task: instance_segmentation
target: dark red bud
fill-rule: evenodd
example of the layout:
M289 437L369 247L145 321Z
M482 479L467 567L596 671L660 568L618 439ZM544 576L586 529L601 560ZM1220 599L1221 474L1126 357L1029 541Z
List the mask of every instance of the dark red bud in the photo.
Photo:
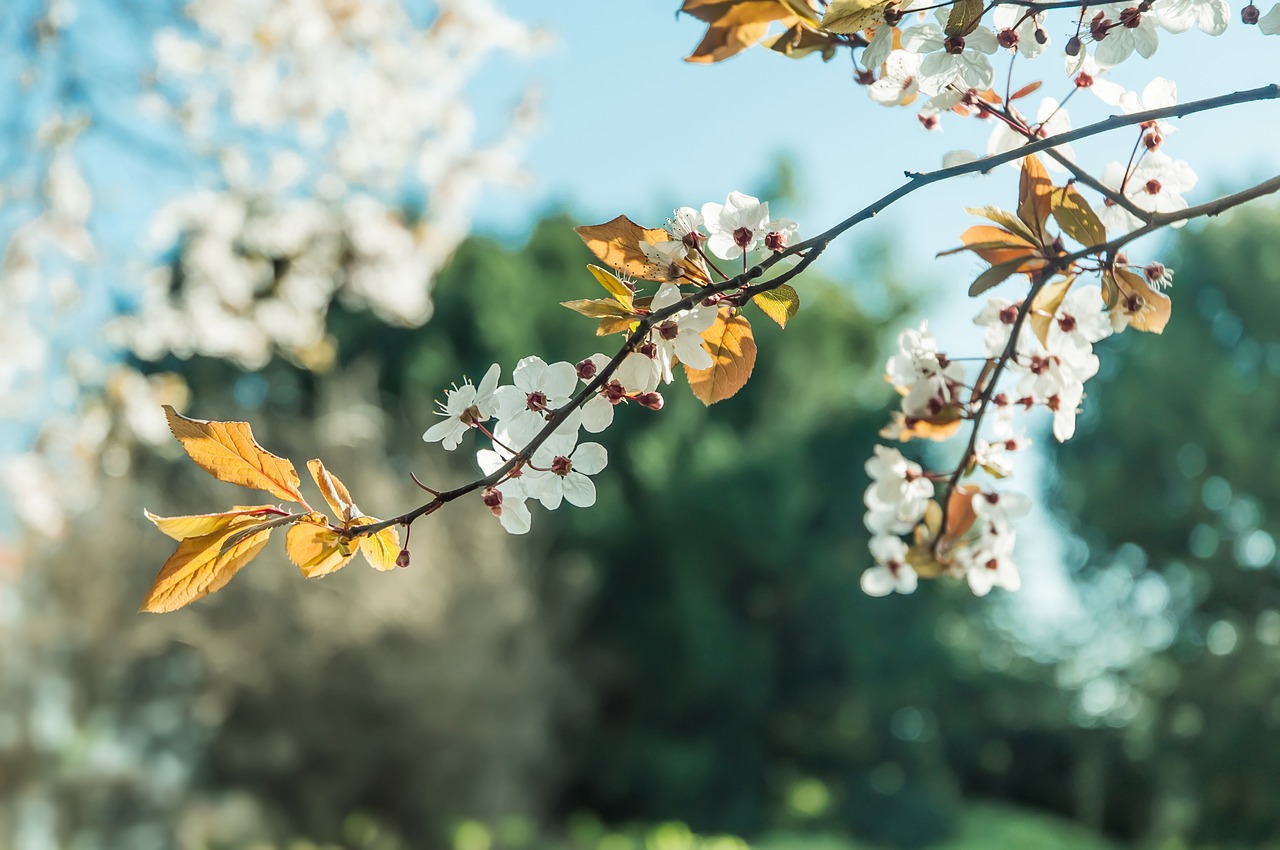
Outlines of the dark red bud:
M776 252L784 250L786 247L785 237L779 232L774 231L767 234L764 240L764 243L767 250Z
M647 392L636 395L635 400L642 406L651 410L661 410L664 404L664 400L661 394L657 392Z
M406 549L402 549L398 554L395 562L397 567L406 568L410 565L410 552Z
M1246 25L1257 25L1261 15L1259 8L1255 5L1251 3L1241 10L1241 20Z
M576 364L576 369L578 377L582 380L587 381L591 380L597 374L597 367L594 361L590 359L585 359Z
M1082 48L1082 40L1077 36L1073 36L1068 41L1064 49L1067 55L1073 57L1078 56Z
M1034 37L1038 44L1043 45L1047 44L1049 37L1046 31L1042 28L1037 27L1037 28L1034 32Z
M868 86L875 82L875 76L869 69L866 69L856 71L855 78L856 82L861 85Z

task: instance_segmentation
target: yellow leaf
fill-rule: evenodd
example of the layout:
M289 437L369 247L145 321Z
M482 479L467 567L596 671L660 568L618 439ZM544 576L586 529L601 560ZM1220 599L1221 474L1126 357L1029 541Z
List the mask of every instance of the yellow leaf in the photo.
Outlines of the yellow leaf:
M401 549L401 545L397 530L393 525L372 534L363 535L358 538L359 551L375 569L386 571L396 568L396 561ZM353 527L372 524L380 521L369 517L362 517L351 522Z
M299 567L305 577L310 578L327 575L345 566L353 556L352 541L331 528L322 514L312 513L291 527L286 538L286 551L291 560Z
M298 489L300 480L291 462L267 452L254 440L249 424L245 422L221 422L190 419L179 414L169 405L163 405L169 427L194 462L219 480L268 492L280 499L306 504Z
M680 11L689 14L698 19L716 26L730 26L773 21L792 16L794 12L788 0L685 0ZM807 15L815 16L811 9Z
M592 318L615 318L630 317L627 321L635 321L633 312L612 299L579 299L560 303L562 305L582 315Z
M728 316L722 311L718 315L714 324L701 334L704 344L714 360L713 366L703 370L693 370L685 366L686 375L693 392L706 406L732 396L747 382L753 369L756 356L756 348L750 323L740 314Z
M593 265L587 265L588 269L595 278L613 297L621 307L630 313L634 308L633 300L634 296L633 290L616 276L606 269Z
M908 419L899 411L892 413L890 423L879 431L879 437L905 442L914 439L926 439L934 441L942 441L950 438L960 429L962 422L958 410L953 406L948 406L939 416L928 419Z
M238 517L252 517L261 520L274 515L279 516L284 513L272 505L237 508L229 512L171 517L161 517L144 510L144 515L158 527L164 534L178 541L209 534L228 528Z
M1048 331L1056 313L1074 281L1074 276L1068 276L1062 279L1049 284L1041 289L1033 303L1032 310L1027 319L1041 344L1047 347L1047 339Z
M821 27L829 32L840 34L854 34L870 26L875 26L884 22L884 11L895 0L833 0L827 8L821 21Z
M799 308L799 296L792 286L782 284L774 289L759 293L751 299L764 313L781 327L785 328L788 321L795 316Z
M310 472L324 498L341 522L345 525L350 523L352 519L361 516L359 509L354 503L345 485L334 475L327 470L320 459L312 459L307 465Z
M140 611L157 613L173 611L220 589L231 579L238 570L254 558L265 545L276 522L263 523L251 515L244 514L234 517L224 526L207 534L182 540L177 549L165 563L143 601ZM233 536L248 532L230 546L224 546Z

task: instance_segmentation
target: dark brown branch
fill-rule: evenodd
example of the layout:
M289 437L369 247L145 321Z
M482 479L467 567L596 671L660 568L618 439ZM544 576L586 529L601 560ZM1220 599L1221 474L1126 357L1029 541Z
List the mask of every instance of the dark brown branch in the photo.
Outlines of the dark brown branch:
M417 519L435 512L443 505L478 490L498 484L533 455L564 421L598 392L618 370L626 356L640 347L651 329L672 315L691 308L709 296L735 290L742 301L792 280L811 265L837 237L921 188L950 178L975 173L986 173L1000 165L1068 142L1155 119L1188 115L1236 104L1280 98L1280 85L1272 85L1154 110L1117 116L1065 133L1042 139L1011 151L927 173L907 172L907 182L820 234L774 254L739 275L702 288L672 304L639 318L638 325L611 360L570 400L551 414L542 430L514 456L493 473L456 488L438 493L431 501L391 519L345 530L350 537L373 533L394 525L408 526ZM1213 203L1161 216L1139 232L1112 241L1121 246L1144 232L1192 217L1190 213L1236 197L1231 196ZM799 256L796 265L767 280L753 283L785 258ZM1079 257L1109 249L1109 244L1080 253ZM1196 215L1214 215L1230 206L1204 212ZM1077 254L1060 259L1064 264L1078 258Z

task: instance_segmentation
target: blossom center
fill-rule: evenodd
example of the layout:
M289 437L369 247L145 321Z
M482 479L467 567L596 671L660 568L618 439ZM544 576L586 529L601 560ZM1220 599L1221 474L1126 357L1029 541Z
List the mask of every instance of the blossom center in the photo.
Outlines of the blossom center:
M572 464L570 458L563 456L556 456L553 460L550 468L553 473L560 476L567 476L572 469Z
M668 320L664 322L657 327L657 331L663 340L668 341L674 340L679 335L679 328L676 322Z
M1145 189L1149 194L1154 195L1159 194L1162 189L1162 185L1160 181L1154 178L1147 181L1145 185Z
M744 226L735 229L732 234L735 244L741 249L745 250L751 244L753 237L753 233L751 229Z
M546 410L548 400L546 394L541 391L532 391L527 396L527 409L539 412Z

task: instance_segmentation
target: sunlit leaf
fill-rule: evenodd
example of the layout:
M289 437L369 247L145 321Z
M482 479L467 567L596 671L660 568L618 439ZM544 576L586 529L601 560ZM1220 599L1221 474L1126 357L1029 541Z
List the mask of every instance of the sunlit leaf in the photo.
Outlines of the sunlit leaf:
M691 63L712 63L722 61L735 55L760 42L768 34L769 22L762 22L735 26L711 26L702 40L685 60Z
M232 519L223 527L206 534L182 540L177 549L165 563L143 601L140 611L157 613L174 611L220 589L246 564L260 552L268 540L272 527L254 529L262 525L253 515L243 514ZM228 547L224 545L230 538L247 530L251 532Z
M1171 316L1171 303L1168 297L1151 286L1144 277L1133 272L1126 268L1116 268L1104 277L1104 281L1110 280L1119 291L1119 296L1110 310L1120 310L1129 315L1129 326L1136 330L1158 334L1162 333Z
M634 294L632 289L609 270L593 265L587 265L588 269L592 275L628 313L632 311Z
M291 527L286 537L286 553L307 579L327 575L340 569L348 563L354 554L352 540L329 527L325 517L318 513L312 513Z
M345 485L334 475L327 470L320 459L313 459L306 464L312 476L326 501L342 523L349 523L352 519L361 515Z
M361 535L357 538L359 551L373 567L384 571L394 569L401 547L398 531L395 526L390 526L372 534ZM380 521L370 517L359 517L351 523L352 528L375 523Z
M179 414L169 405L163 405L170 429L192 459L202 468L222 481L268 492L281 499L306 504L298 489L300 480L292 463L266 451L254 440L249 424L245 422L221 422L190 419Z
M755 295L752 300L766 315L784 329L789 320L796 315L800 305L799 295L794 288L786 284L782 284L775 288Z
M228 512L170 517L161 517L144 510L144 515L166 535L180 541L189 538L202 536L226 529L239 518L246 517L261 519L272 514L281 515L281 511L272 505L243 507Z
M959 409L953 405L946 408L937 416L929 419L908 418L900 411L892 412L890 421L879 433L880 438L904 442L916 439L922 439L934 441L943 441L955 435L960 429L962 422Z
M1035 234L1038 244L1048 244L1045 237L1045 226L1052 212L1052 195L1054 187L1043 165L1037 156L1029 155L1023 158L1019 189L1018 218Z
M973 215L984 217L1010 232L1029 245L1036 245L1038 241L1036 235L1013 213L994 206L986 206L977 208L966 208L965 211Z
M633 331L638 324L636 320L627 318L603 318L596 330L596 336L604 336L616 333L627 333Z
M592 318L616 318L627 317L628 322L635 321L633 311L612 299L579 299L560 303L562 305L582 315Z
M747 319L740 314L728 316L722 310L713 325L701 334L705 346L714 360L713 366L703 370L693 370L685 366L685 372L694 395L705 404L709 405L732 396L745 385L753 370L756 357L756 347L751 326Z
M1056 313L1074 281L1074 276L1068 276L1044 286L1037 295L1027 320L1041 344L1047 346L1048 332Z
M821 20L821 27L831 33L844 34L853 34L884 22L884 11L895 0L831 0Z
M1063 232L1085 247L1092 247L1104 244L1107 240L1105 228L1097 215L1083 197L1071 186L1054 189L1052 197L1053 207L1053 217Z
M834 57L841 42L830 34L817 30L805 24L798 23L779 35L765 39L760 43L763 47L793 58L801 58L816 52L820 52L825 62Z

